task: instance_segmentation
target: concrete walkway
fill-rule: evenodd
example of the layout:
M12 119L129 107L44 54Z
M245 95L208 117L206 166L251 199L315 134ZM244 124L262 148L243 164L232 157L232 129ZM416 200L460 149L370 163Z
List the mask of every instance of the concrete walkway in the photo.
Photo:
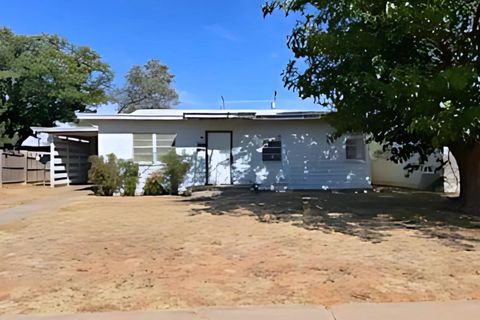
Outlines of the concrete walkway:
M349 304L333 306L331 311L336 320L429 320L476 320L480 319L480 301L456 301L452 302L431 302L409 303L373 304Z
M202 308L184 311L123 312L99 313L87 313L68 315L37 316L27 315L6 315L0 316L0 320L125 320L129 319L142 320L254 320L264 319L285 320L402 320L480 320L480 301L454 301L452 302L430 302L386 304L350 304L336 305L329 309L319 306L283 306L261 307L217 308Z
M45 213L55 211L64 205L68 205L73 201L86 197L92 191L84 190L85 186L66 186L64 187L59 187L53 194L37 199L33 200L30 202L9 208L0 210L0 224L7 224L17 220L23 219L35 214Z

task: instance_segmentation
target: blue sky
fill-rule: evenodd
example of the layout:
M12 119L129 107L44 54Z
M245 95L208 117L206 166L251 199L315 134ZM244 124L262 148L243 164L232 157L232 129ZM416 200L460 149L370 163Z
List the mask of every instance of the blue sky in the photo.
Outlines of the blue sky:
M104 61L110 64L115 73L115 84L122 85L125 74L133 64L142 64L153 57L169 65L172 73L176 75L175 86L180 95L180 108L219 108L221 94L227 101L227 108L265 108L269 106L269 102L245 103L233 103L228 101L249 100L272 100L274 90L279 91L277 107L292 109L318 109L312 102L299 100L296 93L284 89L280 74L292 55L286 47L286 37L295 22L295 17L286 17L280 12L264 19L261 10L263 0L245 0L227 1L213 0L197 1L135 0L79 0L75 1L59 0L16 0L3 2L0 12L0 24L11 28L14 32L23 34L58 33L77 45L88 45L101 54ZM109 111L108 107L102 111Z

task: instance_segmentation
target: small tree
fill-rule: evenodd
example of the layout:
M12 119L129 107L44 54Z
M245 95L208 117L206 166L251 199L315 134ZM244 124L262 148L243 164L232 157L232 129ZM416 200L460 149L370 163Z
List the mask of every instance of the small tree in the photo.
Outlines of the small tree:
M124 160L120 159L118 163L121 179L122 179L123 193L124 196L134 196L136 189L139 177L139 166L131 160Z
M91 164L91 167L88 173L89 182L93 184L93 190L95 195L106 196L111 196L120 189L122 182L116 156L113 154L109 154L105 160L103 156L91 156L89 160Z
M167 191L172 195L177 195L180 184L183 182L184 178L190 167L190 162L186 161L185 157L178 155L175 150L171 150L171 151L161 157L161 161L163 162L164 166L162 181L162 184Z

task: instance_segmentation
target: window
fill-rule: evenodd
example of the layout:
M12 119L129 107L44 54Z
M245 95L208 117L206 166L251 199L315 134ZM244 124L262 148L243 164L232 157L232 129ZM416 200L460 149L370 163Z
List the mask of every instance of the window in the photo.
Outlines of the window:
M365 160L365 145L363 137L351 137L346 139L346 159L351 160Z
M161 162L161 157L170 151L175 145L175 141L176 135L174 134L156 134L156 160L157 162Z
M152 134L133 134L133 157L135 162L153 162L153 145Z
M151 163L160 162L160 157L165 154L169 152L175 144L176 134L138 134L134 133L133 136L133 157L135 162L142 163Z
M269 140L264 140L263 144L262 155L262 160L265 161L281 161L282 159L281 155L282 147L281 140L279 139L267 139Z

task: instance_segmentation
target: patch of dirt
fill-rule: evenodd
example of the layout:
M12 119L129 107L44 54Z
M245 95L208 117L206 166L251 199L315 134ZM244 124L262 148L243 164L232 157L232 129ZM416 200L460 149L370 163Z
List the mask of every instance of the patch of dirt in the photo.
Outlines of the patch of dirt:
M30 185L14 184L7 184L0 188L0 215L2 209L6 209L28 203L41 198L47 197L53 194L58 193L58 189L52 189L48 187L38 187Z
M480 299L480 230L471 216L457 219L471 221L466 225L444 217L448 212L438 208L433 195L339 194L323 193L306 194L300 193L254 193L236 190L212 197L197 197L195 201L176 197L99 198L90 196L69 205L64 203L57 211L27 218L21 228L12 226L6 231L0 229L0 313L46 313L92 311L171 309L207 306L290 304L331 304L363 301L376 302L465 299ZM419 216L413 223L404 223L413 216ZM361 236L369 230L375 234L369 237ZM406 210L399 209L402 202Z

